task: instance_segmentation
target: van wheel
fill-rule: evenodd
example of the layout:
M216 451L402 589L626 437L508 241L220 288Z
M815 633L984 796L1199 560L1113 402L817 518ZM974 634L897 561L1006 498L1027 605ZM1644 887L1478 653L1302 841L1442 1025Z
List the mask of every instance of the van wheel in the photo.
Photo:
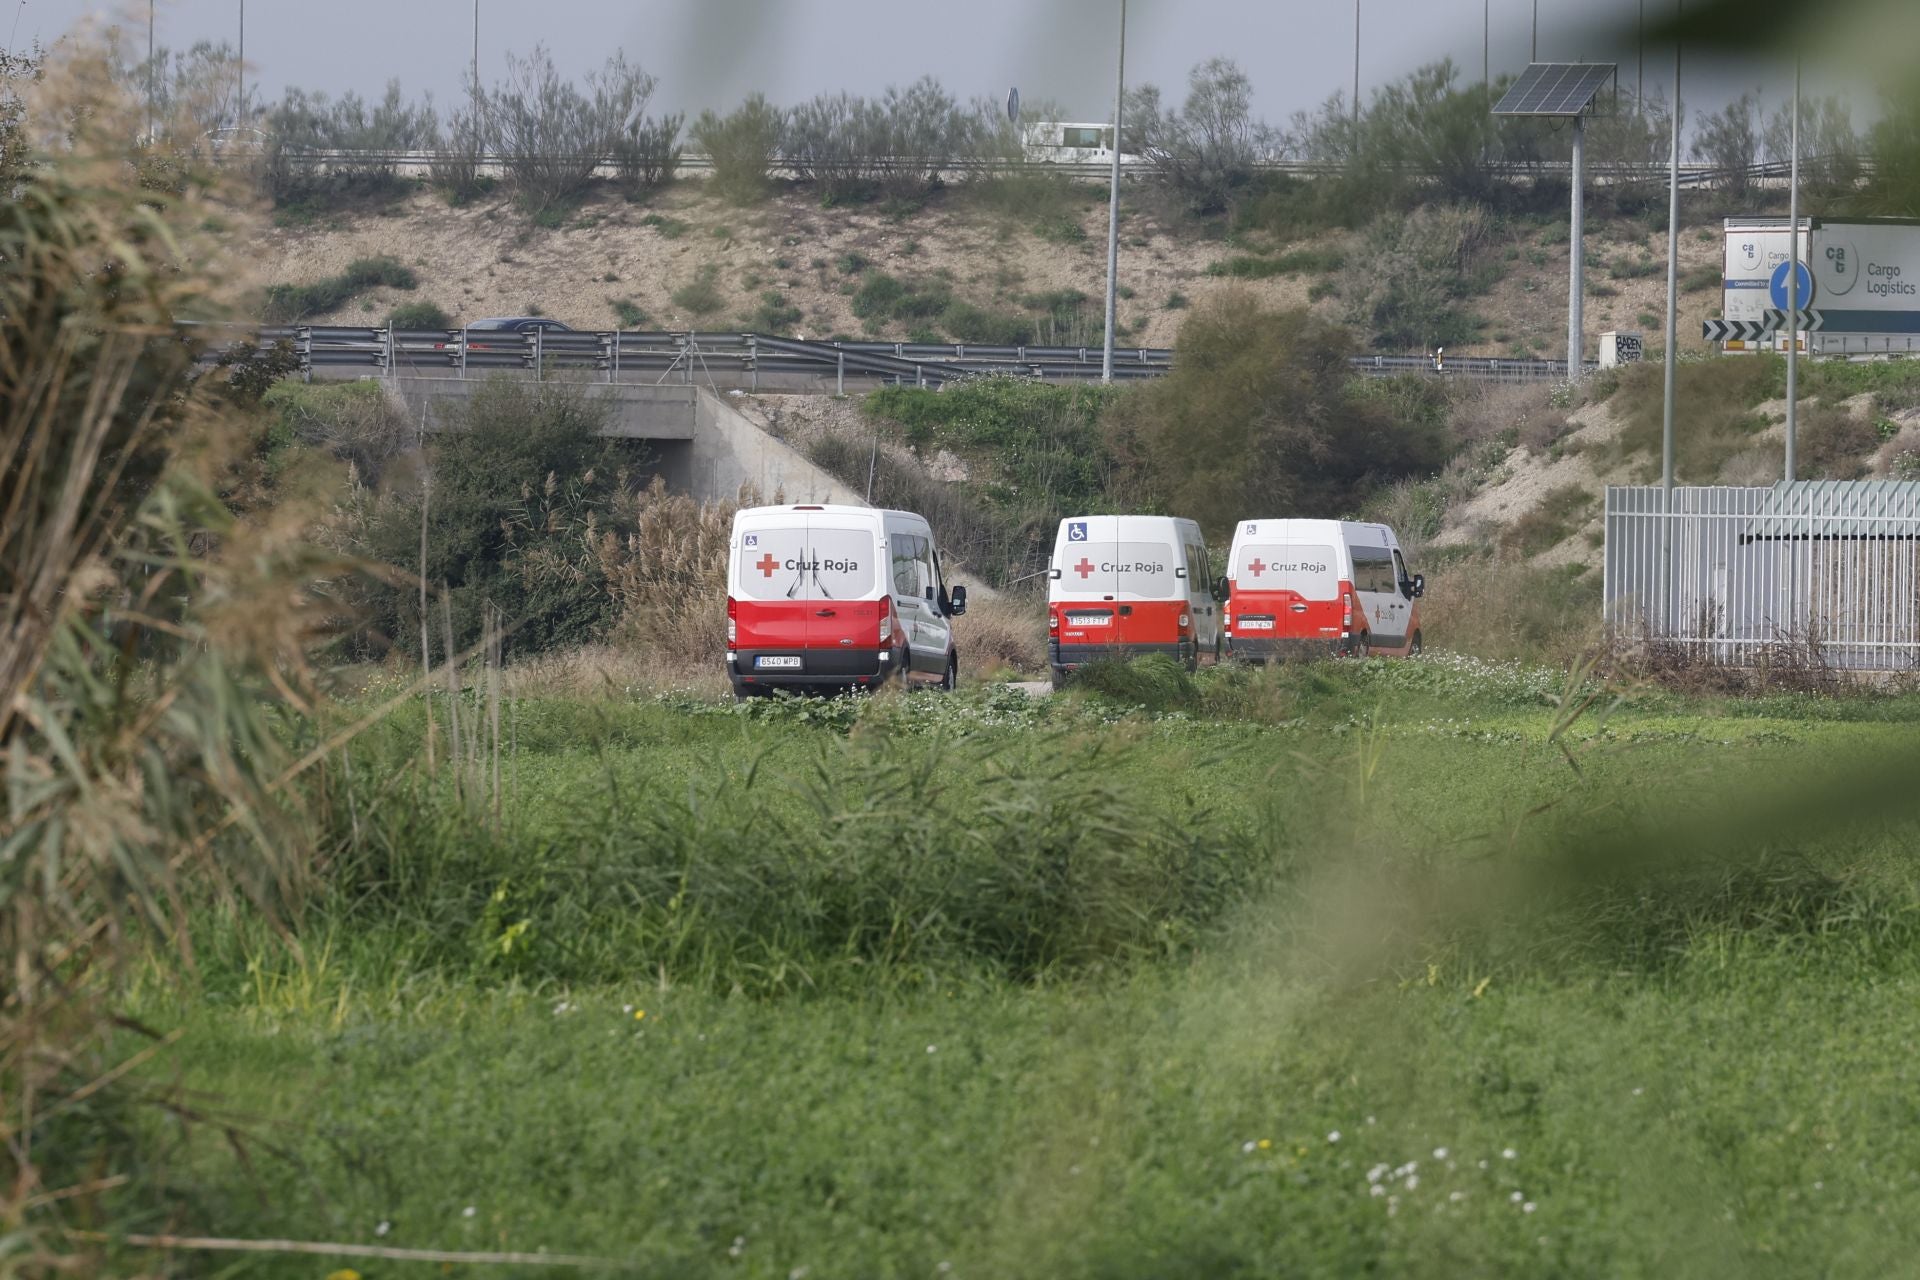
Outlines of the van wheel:
M1413 635L1410 643L1409 652L1409 656L1419 656L1423 651L1423 638L1420 632L1416 631Z
M1352 657L1362 661L1367 660L1371 655L1370 638L1363 637L1357 641L1352 651Z
M958 664L957 653L950 652L947 661L945 671L938 687L942 692L951 692L956 689L958 676Z

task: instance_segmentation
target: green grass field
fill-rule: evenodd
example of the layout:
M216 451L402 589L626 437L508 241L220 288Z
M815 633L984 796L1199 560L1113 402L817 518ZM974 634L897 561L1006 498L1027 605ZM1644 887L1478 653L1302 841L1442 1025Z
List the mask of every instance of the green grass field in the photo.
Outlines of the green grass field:
M246 1133L243 1161L215 1124L185 1122L153 1215L204 1234L599 1255L663 1276L1841 1275L1899 1273L1919 1248L1920 889L1913 872L1917 698L1698 700L1644 691L1576 713L1556 674L1436 657L1237 674L1110 673L1103 690L1031 702L1014 690L738 708L673 697L519 705L499 825L419 768L420 713L379 727L329 779L326 890L289 915L293 948L266 925L211 904L200 913L191 979L160 960L136 988L134 1014L183 1038L142 1067ZM205 1257L205 1274L321 1277L341 1261ZM441 1275L439 1265L352 1261L364 1277Z

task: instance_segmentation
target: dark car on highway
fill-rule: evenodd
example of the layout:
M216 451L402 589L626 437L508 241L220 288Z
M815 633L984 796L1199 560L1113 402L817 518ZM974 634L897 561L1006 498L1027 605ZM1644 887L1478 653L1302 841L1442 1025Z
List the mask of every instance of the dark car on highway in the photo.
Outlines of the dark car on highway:
M494 317L474 321L465 326L469 334L468 351L513 349L522 350L524 336L539 331L551 333L570 333L575 331L569 326L554 319L540 317ZM498 340L490 338L491 333L502 335Z

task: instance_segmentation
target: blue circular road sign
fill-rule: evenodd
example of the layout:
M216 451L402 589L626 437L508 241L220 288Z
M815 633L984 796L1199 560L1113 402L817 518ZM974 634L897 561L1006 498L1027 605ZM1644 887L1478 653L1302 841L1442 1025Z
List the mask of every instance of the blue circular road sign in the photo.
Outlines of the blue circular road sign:
M1789 306L1787 273L1791 263L1783 262L1773 271L1770 282L1770 295L1773 308L1784 311ZM1806 262L1798 262L1798 306L1804 310L1812 305L1813 291L1813 280Z

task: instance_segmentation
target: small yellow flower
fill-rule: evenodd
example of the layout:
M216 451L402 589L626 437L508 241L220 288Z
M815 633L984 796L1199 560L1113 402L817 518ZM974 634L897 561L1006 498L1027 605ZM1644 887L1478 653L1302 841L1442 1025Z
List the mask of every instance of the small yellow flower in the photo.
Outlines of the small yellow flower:
M1270 1139L1262 1139L1258 1140L1257 1147L1262 1150L1267 1150L1272 1147L1272 1143Z
M633 1016L635 1021L639 1021L644 1019L646 1015L645 1010L635 1009Z
M361 1273L351 1268L344 1268L331 1272L325 1280L362 1280Z

